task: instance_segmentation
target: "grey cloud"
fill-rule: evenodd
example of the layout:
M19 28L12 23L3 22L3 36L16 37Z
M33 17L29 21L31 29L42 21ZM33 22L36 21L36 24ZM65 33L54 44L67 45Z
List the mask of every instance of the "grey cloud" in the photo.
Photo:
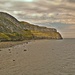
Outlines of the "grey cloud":
M75 0L68 0L68 2L70 2L74 3L75 1Z
M75 15L74 16L75 10L75 0L37 0L37 2L28 3L21 0L21 2L18 0L0 0L0 11L5 11L11 14L16 17L16 18L20 20L23 19L21 20L26 20L32 23L33 23L46 26L54 27L56 28L65 34L65 38L66 36L66 32L72 31L70 32L75 32L75 30L70 29L66 29L72 24L70 22L70 25L68 20L73 20L74 23L75 21L74 17ZM57 24L55 23L56 21L60 23ZM51 25L52 22L56 24L52 25L54 24ZM60 14L60 13L64 13L65 14ZM65 24L62 24L63 23Z

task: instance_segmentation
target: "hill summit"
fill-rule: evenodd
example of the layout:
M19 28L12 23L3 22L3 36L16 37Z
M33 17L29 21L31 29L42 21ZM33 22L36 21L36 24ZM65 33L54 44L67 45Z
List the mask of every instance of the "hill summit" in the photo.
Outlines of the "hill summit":
M31 24L27 22L22 21L22 22L19 21L15 18L9 14L4 12L0 12L0 41L15 41L29 39L62 39L62 37L60 33L59 32L58 33L56 29L52 28L43 27Z

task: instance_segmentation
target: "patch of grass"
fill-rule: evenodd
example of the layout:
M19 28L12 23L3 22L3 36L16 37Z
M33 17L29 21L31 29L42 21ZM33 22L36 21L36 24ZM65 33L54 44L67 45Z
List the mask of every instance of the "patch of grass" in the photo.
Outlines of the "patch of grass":
M33 35L30 30L24 30L24 33L22 35L24 39L32 39L33 37Z
M31 31L35 39L39 38L38 39L40 38L41 39L58 39L59 37L59 33L55 32L47 32L35 31Z
M0 33L0 41L4 41L11 40L11 38L4 33Z

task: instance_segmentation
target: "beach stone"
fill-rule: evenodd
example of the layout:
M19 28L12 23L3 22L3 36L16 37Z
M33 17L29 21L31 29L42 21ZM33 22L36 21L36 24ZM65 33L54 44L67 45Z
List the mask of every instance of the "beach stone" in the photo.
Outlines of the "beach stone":
M1 49L0 51L2 51Z
M13 61L15 61L14 59Z
M10 51L9 53L11 53Z
M24 51L27 51L25 48Z
M10 51L12 49L7 49Z

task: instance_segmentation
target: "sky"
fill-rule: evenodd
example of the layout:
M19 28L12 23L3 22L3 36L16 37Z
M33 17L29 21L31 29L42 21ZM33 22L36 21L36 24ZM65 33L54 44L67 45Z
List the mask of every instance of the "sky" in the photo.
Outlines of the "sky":
M33 24L41 26L44 26L52 28L56 28L58 31L59 32L61 33L64 38L75 38L75 0L0 0L0 12L6 12L12 15L18 19L20 21L26 21Z

